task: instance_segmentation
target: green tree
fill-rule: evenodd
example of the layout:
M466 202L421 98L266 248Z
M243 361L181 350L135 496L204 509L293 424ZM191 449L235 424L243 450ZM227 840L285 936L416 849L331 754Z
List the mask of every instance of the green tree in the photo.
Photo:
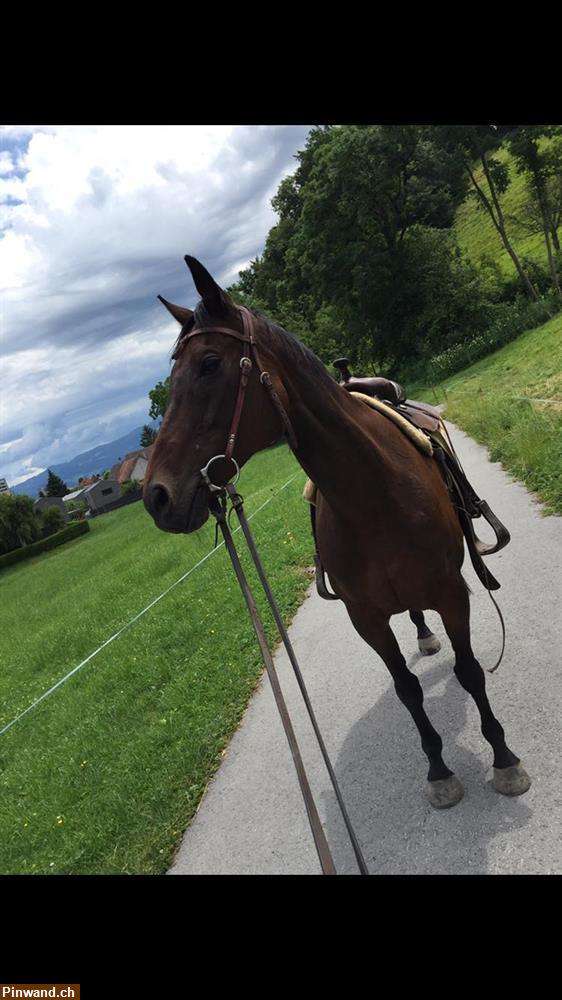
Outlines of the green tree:
M88 508L86 501L80 500L73 500L65 503L66 510L70 513L72 513L76 511L81 512L85 512Z
M40 536L40 522L35 510L33 498L23 495L15 495L1 494L0 499L0 551L4 553L38 540Z
M305 149L296 156L300 164L294 175L283 180L272 202L280 220L269 233L263 255L242 272L237 288L255 305L308 343L326 362L334 347L353 358L390 363L408 353L409 346L422 344L412 327L413 291L417 280L410 270L423 238L422 230L445 229L451 225L457 207L465 196L468 182L463 165L456 154L435 143L430 130L416 126L347 126L316 129L311 133ZM442 313L447 311L448 269L435 284ZM410 236L416 228L416 234L411 246ZM438 259L446 265L443 253Z
M121 489L122 495L127 495L131 493L139 491L141 487L139 481L135 479L129 479L122 484Z
M55 533L63 528L65 523L64 515L58 507L53 506L43 508L39 514L40 529L42 537L47 537Z
M51 496L62 497L69 492L68 487L62 479L49 469L48 472L48 479L46 489L46 495Z
M157 434L156 430L155 430L148 425L144 425L141 435L140 442L141 447L149 447L155 441Z
M153 420L164 417L168 405L170 389L170 376L162 381L157 383L155 387L149 391L149 398L151 402L149 415Z
M544 218L533 186L528 179L527 184L528 197L523 204L511 218L512 222L520 228L524 234L544 234ZM559 235L559 230L562 224L562 172L546 178L545 188L549 206L551 225L550 235L554 249L558 254L561 250Z
M529 297L537 302L539 296L511 241L501 203L501 195L505 193L509 184L509 174L505 164L492 154L498 150L505 133L491 124L485 125L457 125L435 126L430 131L436 143L449 153L462 167L470 181L472 195L490 217ZM478 180L476 168L479 163L482 168L486 184Z
M562 173L562 130L561 126L527 125L518 127L507 138L507 145L515 160L517 172L526 176L539 212L542 230L546 246L552 285L556 295L562 299L559 276L552 244L554 240L554 249L559 249L556 213L557 205L552 196L552 185L548 182L559 180ZM544 139L554 139L551 143L545 145Z

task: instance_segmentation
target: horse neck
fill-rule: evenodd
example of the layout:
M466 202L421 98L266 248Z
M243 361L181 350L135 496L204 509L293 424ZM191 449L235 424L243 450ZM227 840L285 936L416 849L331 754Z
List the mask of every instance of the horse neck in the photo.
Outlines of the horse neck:
M348 506L350 493L357 495L364 491L366 483L374 482L379 496L386 493L385 485L390 473L389 456L385 453L384 442L373 437L361 419L363 414L355 400L332 380L326 371L307 370L306 363L299 365L291 358L283 358L278 368L287 398L287 412L293 428L298 446L295 455L301 466L331 505L344 508Z

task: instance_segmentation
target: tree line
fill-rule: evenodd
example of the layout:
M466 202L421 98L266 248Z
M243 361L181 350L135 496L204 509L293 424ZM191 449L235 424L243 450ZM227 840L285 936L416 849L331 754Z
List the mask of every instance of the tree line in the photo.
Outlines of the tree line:
M31 497L24 495L1 494L0 499L0 555L28 545L54 534L62 529L65 523L64 515L58 507L47 507L42 510L37 510Z
M437 357L445 365L463 367L467 345L483 354L562 308L559 226L562 213L562 127L553 125L511 126L491 125L418 125L320 126L310 132L304 149L296 154L297 170L282 181L271 203L279 219L268 234L263 253L239 274L239 281L228 289L234 300L259 310L303 340L328 364L344 352L360 369L396 377L422 377ZM452 227L458 207L470 197L491 220L498 238L514 264L515 280L506 280L495 263L471 261L458 244ZM526 208L517 220L506 216L502 201L510 182L509 169L498 154L502 146L510 152L516 172L526 179ZM518 256L513 232L541 232L545 244L548 269ZM164 379L150 393L150 417L164 416L170 379Z

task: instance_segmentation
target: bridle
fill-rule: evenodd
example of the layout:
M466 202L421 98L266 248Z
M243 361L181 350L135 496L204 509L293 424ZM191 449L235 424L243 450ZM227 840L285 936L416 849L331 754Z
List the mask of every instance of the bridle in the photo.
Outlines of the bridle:
M258 371L260 382L267 392L281 419L290 446L294 452L298 446L292 425L272 381L270 373L264 369L258 353L255 336L256 318L244 305L236 308L242 319L243 333L226 326L217 326L197 327L185 335L185 341L204 333L216 333L233 337L243 343L243 354L240 360L240 377L236 402L224 453L212 457L204 468L200 470L204 481L211 492L219 491L224 487L214 484L208 471L212 463L220 459L231 460L235 469L235 484L241 472L233 454L238 433L249 378L254 365Z
M312 794L294 731L277 675L276 669L256 603L232 538L226 513L227 495L236 512L258 575L301 691L352 845L361 874L368 875L368 870L345 807L333 768L317 723L297 660L282 617L264 572L243 507L243 498L234 490L241 470L233 456L249 378L254 364L259 374L260 382L267 392L283 424L290 447L295 451L298 447L293 428L269 374L261 363L254 336L256 319L244 306L237 306L243 325L243 334L226 326L197 327L185 335L185 341L204 333L219 333L238 339L243 345L238 392L224 454L214 456L200 472L210 492L209 508L222 532L225 544L249 612L290 748L323 874L337 874L329 847ZM209 471L212 463L221 459L229 460L235 468L235 479L222 485L213 482Z

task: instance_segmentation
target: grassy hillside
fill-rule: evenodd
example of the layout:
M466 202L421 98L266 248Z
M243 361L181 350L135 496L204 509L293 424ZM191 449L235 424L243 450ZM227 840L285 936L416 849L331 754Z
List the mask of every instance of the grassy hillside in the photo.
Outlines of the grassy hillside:
M261 659L242 598L223 547L212 555L203 565L0 738L0 872L7 873L160 873L166 869L261 673ZM156 528L140 502L92 520L90 535L0 574L4 666L0 675L0 729L67 673L213 549L214 522L192 536L167 535ZM249 515L271 497L271 502L251 520L256 539L281 610L288 620L298 607L310 579L304 568L311 564L313 548L307 506L301 496L305 476L285 446L257 455L243 471L240 483ZM271 616L263 614L271 640L276 636ZM281 494L273 494L296 473L296 478Z
M493 354L445 380L433 389L411 386L410 393L433 403L440 402L446 405L445 415L478 441L487 445L493 460L499 461L517 478L524 482L544 502L547 512L562 514L562 313L545 324L528 332Z
M471 196L460 207L457 212L454 228L460 245L474 263L479 263L484 256L498 263L504 276L509 279L516 274L514 265L506 251L489 215ZM542 234L528 234L512 221L513 217L521 217L528 199L525 177L516 173L513 159L505 149L501 149L496 155L498 160L507 164L510 178L510 183L504 195L500 196L500 203L505 216L508 234L515 249L520 257L528 257L547 267L548 266L546 249ZM475 176L488 196L489 192L482 167L475 169Z

